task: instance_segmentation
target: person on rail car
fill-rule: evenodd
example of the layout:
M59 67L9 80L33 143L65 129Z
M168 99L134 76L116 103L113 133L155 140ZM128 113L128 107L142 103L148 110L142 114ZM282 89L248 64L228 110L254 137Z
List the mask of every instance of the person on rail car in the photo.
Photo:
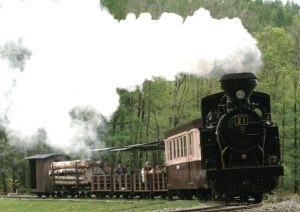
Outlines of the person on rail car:
M117 175L127 174L125 173L127 173L127 169L122 162L119 162L118 167L114 169L114 173Z
M162 175L160 174L163 173L158 163L154 163L154 165L150 172L152 175L153 173L154 181L154 185L157 190L158 187L158 183L161 182Z
M151 168L151 163L148 161L147 161L144 168L141 170L142 182L146 185L144 186L150 187L150 178L152 167Z
M95 163L94 170L94 174L99 175L105 175L106 173L104 170L104 166L105 162L103 161L98 161Z
M120 161L117 168L114 169L114 173L116 178L117 185L119 186L121 183L122 182L121 175L123 175L127 173L127 168L123 166L125 165ZM124 181L122 184L122 187L124 187Z
M105 161L103 165L103 170L106 175L110 175L111 173L111 166L112 165L108 164L109 163Z
M152 169L151 168L150 173L154 174L161 173L162 173L162 172L158 163L154 163L154 165Z

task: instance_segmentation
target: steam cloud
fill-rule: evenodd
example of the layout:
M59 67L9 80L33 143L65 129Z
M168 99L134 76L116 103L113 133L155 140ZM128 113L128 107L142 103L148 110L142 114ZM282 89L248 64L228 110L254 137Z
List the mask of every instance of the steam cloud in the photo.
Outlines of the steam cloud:
M118 97L115 90L117 87L126 88L141 84L146 79L150 79L154 76L162 76L169 80L173 79L178 72L185 72L203 75L213 73L236 72L246 71L253 72L259 70L261 64L261 54L257 47L256 42L245 29L239 19L226 19L217 20L212 18L207 10L200 9L192 16L185 20L176 14L164 13L159 20L153 20L149 14L143 14L138 17L130 13L125 20L118 22L106 10L99 8L99 0L26 0L19 1L8 0L0 2L0 41L2 60L0 60L0 117L7 120L5 127L13 132L23 136L29 136L42 128L46 129L49 144L66 149L71 149L72 144L76 143L80 144L81 136L76 136L81 132L95 132L95 124L92 117L89 127L84 126L78 121L72 121L69 112L76 107L89 105L105 116L109 118L118 106ZM23 47L23 58L14 62L15 57L8 57L3 50L8 43ZM12 70L17 68L25 71Z

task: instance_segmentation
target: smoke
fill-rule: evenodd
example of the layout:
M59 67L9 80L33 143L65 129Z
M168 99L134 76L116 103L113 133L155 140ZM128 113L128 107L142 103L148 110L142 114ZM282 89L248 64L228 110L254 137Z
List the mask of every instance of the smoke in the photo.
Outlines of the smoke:
M212 18L207 10L200 9L185 20L176 14L164 13L159 20L153 20L149 14L143 14L138 17L130 13L126 19L119 22L112 17L106 10L99 8L99 0L39 0L5 1L1 0L0 5L0 41L2 60L0 60L0 86L1 92L0 113L7 121L5 127L16 133L25 137L36 133L38 129L44 129L47 133L47 140L50 145L70 150L77 144L85 144L82 140L91 140L101 146L101 142L94 137L105 121L95 124L95 118L85 121L74 119L70 116L70 111L79 106L83 107L92 106L96 119L103 116L109 118L118 106L118 96L116 92L116 87L127 88L141 84L146 79L150 79L154 76L162 76L170 80L174 79L175 75L180 72L186 72L201 75L206 75L210 73L219 73L247 71L254 72L258 70L261 65L261 54L257 47L256 42L245 29L239 19L226 19L217 20ZM21 47L21 54L3 50L8 44L15 47L10 49L15 50L17 46Z
M17 43L10 41L6 43L2 46L0 46L0 55L2 59L6 59L10 68L14 69L18 69L23 72L26 60L30 59L31 53L32 52L22 45L22 39L19 39Z

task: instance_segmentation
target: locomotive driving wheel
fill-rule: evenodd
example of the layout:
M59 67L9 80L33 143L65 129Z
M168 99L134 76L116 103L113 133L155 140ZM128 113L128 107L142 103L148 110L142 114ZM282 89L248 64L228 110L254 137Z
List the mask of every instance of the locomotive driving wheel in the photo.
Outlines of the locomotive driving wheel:
M261 202L263 198L263 194L261 193L257 193L253 195L254 199L254 203L261 203Z

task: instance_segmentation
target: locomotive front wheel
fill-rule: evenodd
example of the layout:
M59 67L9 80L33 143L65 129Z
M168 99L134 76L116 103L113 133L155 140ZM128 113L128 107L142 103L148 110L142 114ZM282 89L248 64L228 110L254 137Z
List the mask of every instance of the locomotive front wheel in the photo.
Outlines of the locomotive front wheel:
M263 198L263 194L262 193L258 193L253 196L254 198L254 203L258 204L259 202L260 204Z
M249 198L247 195L243 195L245 196L240 196L240 201L243 202L248 202Z
M225 196L225 203L227 204L231 204L229 203L234 202L234 197L232 196Z

